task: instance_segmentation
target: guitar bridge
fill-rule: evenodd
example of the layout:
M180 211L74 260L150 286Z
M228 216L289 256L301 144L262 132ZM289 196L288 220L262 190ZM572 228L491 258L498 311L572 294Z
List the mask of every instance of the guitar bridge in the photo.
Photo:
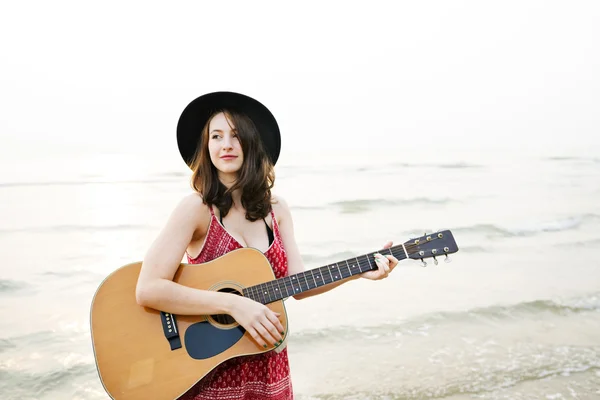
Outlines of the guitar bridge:
M163 331L170 345L172 351L182 347L178 329L175 315L168 313L160 312Z

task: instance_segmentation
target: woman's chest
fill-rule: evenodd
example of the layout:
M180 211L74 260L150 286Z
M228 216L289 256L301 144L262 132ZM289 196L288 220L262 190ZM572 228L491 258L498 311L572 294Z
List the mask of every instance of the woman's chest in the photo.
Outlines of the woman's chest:
M271 228L270 221L270 216L264 220L250 221L245 218L245 215L241 215L237 213L230 213L222 219L222 225L231 236L242 246L255 248L264 253L267 251L270 245L269 240L269 231Z

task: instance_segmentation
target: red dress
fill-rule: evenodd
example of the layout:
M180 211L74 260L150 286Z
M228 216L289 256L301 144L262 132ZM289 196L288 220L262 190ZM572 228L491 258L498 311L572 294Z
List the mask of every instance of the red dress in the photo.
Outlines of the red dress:
M183 395L179 400L232 400L236 399L253 400L288 400L293 399L293 394L287 350L286 347L278 353L273 351L257 355L236 357L221 364ZM195 264L207 262L243 246L225 230L210 207L211 219L204 245L198 257L191 259L188 254L188 263ZM287 258L273 211L271 211L274 239L270 247L264 254L269 261L277 279L287 275Z

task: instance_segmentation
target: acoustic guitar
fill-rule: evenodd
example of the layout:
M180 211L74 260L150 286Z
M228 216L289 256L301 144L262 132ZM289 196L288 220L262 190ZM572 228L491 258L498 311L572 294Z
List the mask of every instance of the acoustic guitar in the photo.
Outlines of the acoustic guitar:
M137 282L142 262L136 262L117 269L102 282L96 292L91 305L91 335L96 365L102 385L113 400L172 400L179 397L221 363L231 358L273 351L275 347L263 348L229 315L175 315L137 305L135 294ZM392 247L281 278L276 280L270 263L260 251L252 248L237 249L204 264L180 264L173 280L180 284L198 289L227 292L247 297L266 305L275 312L281 313L285 339L288 331L288 322L283 300L291 296L368 271L376 269L373 253L390 254L400 260L408 259L419 260L426 265L425 259L431 258L438 264L437 258L459 251L451 231L446 230L420 237Z

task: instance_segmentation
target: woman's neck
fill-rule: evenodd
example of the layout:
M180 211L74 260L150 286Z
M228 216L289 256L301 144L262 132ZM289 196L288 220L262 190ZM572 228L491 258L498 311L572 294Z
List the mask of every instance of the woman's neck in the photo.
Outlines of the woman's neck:
M228 189L232 187L235 182L236 178L237 177L229 176L219 176L219 179L224 186L228 188ZM241 189L237 188L233 193L232 191L232 198L234 206L237 205L241 205Z
M233 207L237 207L235 206L241 207L241 191L242 190L238 189L233 192L232 191L232 195Z

